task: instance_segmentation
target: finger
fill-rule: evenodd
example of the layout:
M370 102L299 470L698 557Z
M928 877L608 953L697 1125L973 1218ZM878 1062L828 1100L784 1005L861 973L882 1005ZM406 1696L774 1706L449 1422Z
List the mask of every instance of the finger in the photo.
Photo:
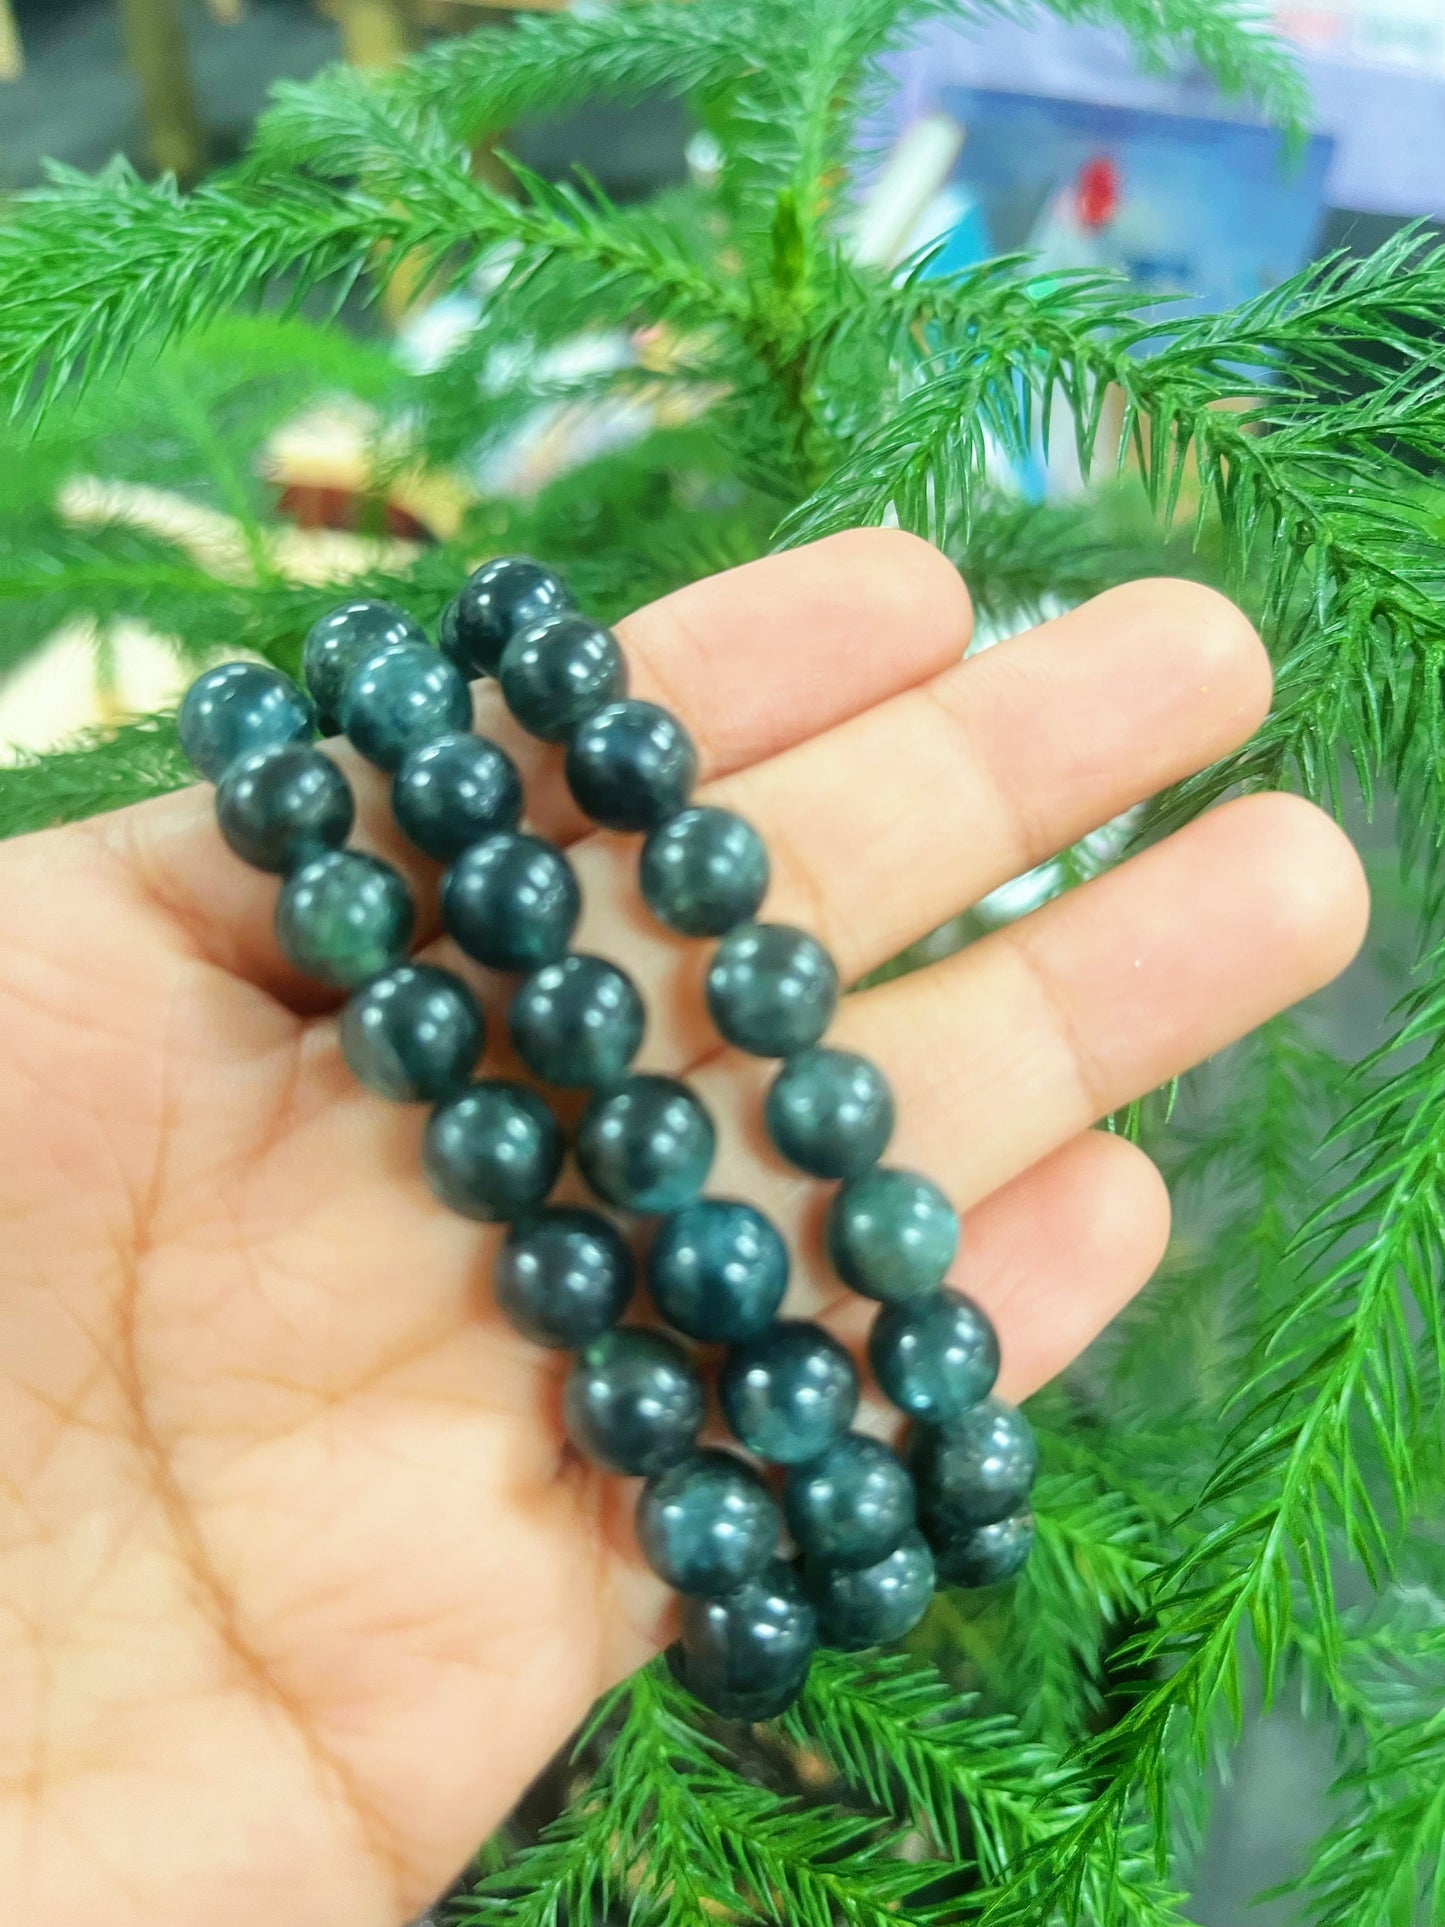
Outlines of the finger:
M900 1121L887 1160L926 1172L966 1211L1109 1112L1156 1087L1334 978L1355 953L1364 933L1368 900L1359 859L1334 823L1299 798L1275 795L1244 798L1205 817L1164 843L941 964L845 1000L828 1041L864 1053L883 1068L894 1088ZM798 1256L797 1304L826 1305L839 1289L820 1254L829 1190L792 1172L765 1143L761 1100L772 1070L729 1051L696 1069L692 1082L717 1115L723 1151L709 1188L752 1198L776 1219Z
M859 530L702 581L646 607L622 625L636 691L674 707L697 738L704 775L720 776L841 721L959 659L971 631L970 605L959 575L938 551L899 531ZM218 842L210 788L197 788L94 821L82 833L98 836L163 916L171 933L203 957L306 1010L337 1002L300 981L276 950L271 925L276 883L247 869ZM328 747L352 778L358 799L357 843L397 864L419 892L419 940L435 932L435 868L403 842L390 819L386 781L341 744ZM478 698L483 728L494 728L525 766L530 818L550 834L571 835L579 826L564 797L558 752L530 742L498 713L497 693L483 689Z
M736 809L760 828L775 866L764 916L810 928L831 950L846 981L877 965L1004 881L1030 868L1121 812L1225 754L1247 738L1267 710L1271 677L1264 649L1241 611L1213 591L1187 582L1152 582L1113 591L1041 628L956 665L833 729L710 787L705 798ZM627 960L653 1010L649 1062L681 1061L704 1044L707 1021L698 988L708 957L697 947L678 947L647 913L635 888L635 851L613 839L595 838L575 852L588 906L578 944Z

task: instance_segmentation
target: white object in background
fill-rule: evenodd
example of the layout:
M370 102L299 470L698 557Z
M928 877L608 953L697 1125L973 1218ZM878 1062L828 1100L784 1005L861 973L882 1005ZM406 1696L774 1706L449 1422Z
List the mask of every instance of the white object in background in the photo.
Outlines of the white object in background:
M122 716L154 713L175 706L193 673L170 643L136 622L116 623L110 633L103 678L94 623L82 618L63 627L0 686L0 764L15 762L22 753L42 751L92 728L112 724Z
M853 238L853 257L863 265L891 267L904 256L925 212L941 192L964 144L964 130L950 117L938 113L924 115L907 127L885 160L858 215Z

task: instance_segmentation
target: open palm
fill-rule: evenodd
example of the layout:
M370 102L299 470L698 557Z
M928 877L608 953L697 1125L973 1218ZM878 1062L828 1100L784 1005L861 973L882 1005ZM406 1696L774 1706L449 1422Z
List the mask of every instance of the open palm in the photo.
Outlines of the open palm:
M493 1232L444 1212L419 1176L420 1110L388 1106L349 1080L326 999L289 975L271 940L272 883L243 869L214 832L209 791L197 790L0 850L0 1890L25 1926L395 1927L439 1889L601 1691L667 1637L666 1596L634 1552L628 1487L596 1476L568 1453L557 1414L561 1362L515 1337L489 1303ZM694 586L623 625L637 690L674 706L698 737L708 793L756 822L775 857L767 916L812 927L854 979L994 886L1243 740L1267 705L1268 665L1244 618L1208 590L1140 583L965 663L968 599L949 565L909 536L852 534ZM949 960L846 1001L833 1035L883 1064L900 1100L894 1158L935 1175L968 1214L959 1279L1001 1326L1005 1395L1023 1396L1060 1370L1148 1277L1166 1239L1167 1200L1143 1154L1089 1125L1330 978L1354 953L1366 914L1358 863L1332 824L1299 800L1261 796L1229 805L1148 853ZM702 949L668 937L639 905L630 843L581 833L552 753L519 741L485 690L480 718L523 762L535 824L571 841L588 902L578 945L625 961L647 994L652 1021L640 1066L689 1072L719 1119L721 1151L711 1189L755 1200L782 1222L799 1255L790 1300L857 1340L869 1308L831 1287L817 1249L824 1188L789 1173L762 1141L758 1098L768 1069L717 1048L700 1007ZM355 770L365 842L407 869L434 929L434 875L388 831L383 784Z

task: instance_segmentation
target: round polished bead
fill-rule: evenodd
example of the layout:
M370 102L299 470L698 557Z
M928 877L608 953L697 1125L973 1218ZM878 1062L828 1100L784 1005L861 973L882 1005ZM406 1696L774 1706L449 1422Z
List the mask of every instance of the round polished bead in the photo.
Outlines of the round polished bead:
M725 1451L699 1450L649 1479L638 1500L637 1524L643 1555L664 1580L684 1594L719 1595L759 1573L774 1556L781 1522L777 1507L763 1480L746 1462Z
M571 954L538 970L519 987L509 1010L510 1035L521 1059L539 1080L563 1088L587 1088L614 1083L624 1076L641 1043L646 1022L642 999L630 977L618 967L593 955Z
M643 897L657 918L679 933L696 937L721 936L737 924L753 917L764 899L770 879L770 863L762 839L744 819L720 807L696 806L680 811L651 832L643 845L638 876Z
M736 1437L750 1452L776 1463L793 1465L813 1459L845 1432L857 1408L859 1389L858 1373L847 1350L818 1325L801 1321L780 1321L730 1350L718 1375L718 1391L722 1409Z
M498 676L505 701L516 720L533 735L552 743L566 742L583 721L601 707L625 697L629 680L619 641L610 630L575 613L555 617L514 634L501 657Z
M908 1457L917 1490L920 1519L930 1537L943 1543L1020 1511L1030 1493L1038 1466L1038 1447L1031 1425L1021 1412L994 1398L987 1398L945 1426L919 1425L910 1442Z
M712 1198L695 1200L674 1211L659 1228L647 1261L649 1291L659 1311L675 1328L696 1339L712 1343L734 1343L759 1333L770 1323L785 1294L790 1263L786 1243L771 1222L751 1205L738 1201Z
M578 1165L593 1190L608 1203L634 1212L657 1213L673 1210L697 1196L710 1170L716 1146L715 1128L709 1111L686 1085L664 1076L640 1074L627 1078L620 1086L595 1096L580 1122L576 1150Z
M240 858L258 868L283 874L327 850L340 848L351 830L355 814L353 794L345 776L328 756L306 744L296 743L248 753L233 760L220 778L217 791L217 818L225 841Z
M858 1176L873 1166L886 1148L894 1126L894 1102L887 1081L872 1062L851 1052L817 1046L798 1053L783 1064L768 1093L764 1117L771 1140L781 1154L807 1173L827 1180Z
M328 985L350 989L402 961L414 933L414 909L404 881L388 864L363 853L341 849L320 855L293 872L281 889L276 908L275 925L279 947L299 971Z
M581 911L581 893L570 862L558 849L541 839L518 832L501 832L467 848L444 877L440 902L445 927L465 953L492 969L527 972L558 959L565 951Z
M563 1138L558 1124L542 1100L524 1086L504 1080L482 1081L440 1104L428 1121L423 1148L423 1167L432 1191L442 1202L461 1215L485 1221L515 1220L538 1208L555 1181L563 1158Z
M586 1346L565 1383L563 1399L565 1421L570 1439L586 1457L615 1473L649 1477L691 1453L705 1414L706 1399L702 1384L682 1348L662 1333L628 1326L605 1334Z
M571 609L571 597L560 577L542 565L526 557L504 557L491 560L472 573L455 599L438 635L440 642L467 677L496 674L505 648L515 633Z
M338 726L342 692L349 677L361 661L384 646L401 643L427 646L426 632L409 614L388 601L367 599L346 602L324 615L309 630L302 649L302 676L315 704L332 731Z
M471 693L462 675L448 659L424 643L392 643L364 658L353 671L342 689L340 719L344 732L364 757L384 770L394 773L411 751L443 735L467 729L472 717Z
M522 782L514 761L499 745L466 731L439 736L408 753L397 772L392 789L392 806L399 828L418 847L438 862L451 863L470 846L494 834L515 829L523 808Z
M784 1486L783 1505L787 1523L801 1554L833 1566L849 1568L872 1565L893 1549L916 1522L916 1503L912 1478L898 1457L883 1443L861 1433L848 1433L829 1444L815 1459L792 1468Z
M891 1167L876 1167L844 1183L830 1206L825 1232L829 1256L840 1277L856 1291L879 1300L894 1300L933 1291L941 1282L957 1254L960 1234L958 1215L939 1188L922 1175Z
M736 928L720 943L706 977L706 1001L716 1027L728 1042L755 1055L785 1057L815 1044L830 1022L837 1007L839 988L837 969L825 948L807 932L783 925L751 923Z
M1017 1574L1027 1562L1035 1537L1033 1514L1023 1511L978 1527L956 1537L942 1540L933 1545L939 1580L951 1585L978 1588L1002 1583Z
M511 1228L496 1259L493 1286L498 1304L513 1326L534 1342L551 1347L572 1348L599 1338L620 1318L632 1296L636 1272L632 1253L616 1228L598 1213L575 1207L553 1207L536 1212Z
M407 963L374 978L353 996L342 1013L339 1028L341 1049L355 1077L385 1098L401 1102L437 1101L460 1090L470 1080L486 1038L482 1011L470 988L450 972L434 966Z
M590 716L574 733L566 757L566 775L574 799L589 817L608 828L626 831L650 831L685 805L697 778L697 755L690 736L676 718L653 704L634 699L610 703Z
M265 664L236 660L206 671L188 688L178 711L177 726L181 750L200 775L217 782L235 759L245 754L294 743L309 743L314 733L315 715L305 695L290 679Z
M881 1306L869 1336L869 1359L880 1388L895 1405L915 1418L937 1423L954 1419L991 1392L999 1370L999 1345L993 1326L984 1311L964 1294L947 1288Z
M907 1532L895 1547L875 1564L860 1568L807 1567L805 1578L818 1609L822 1641L847 1651L898 1642L921 1621L933 1597L936 1576L933 1556L923 1535L915 1530Z
M793 1702L805 1681L817 1639L817 1612L793 1569L781 1560L772 1560L758 1575L718 1598L687 1598L682 1605L680 1640L668 1657L676 1677L706 1706L721 1717L757 1721L775 1717Z

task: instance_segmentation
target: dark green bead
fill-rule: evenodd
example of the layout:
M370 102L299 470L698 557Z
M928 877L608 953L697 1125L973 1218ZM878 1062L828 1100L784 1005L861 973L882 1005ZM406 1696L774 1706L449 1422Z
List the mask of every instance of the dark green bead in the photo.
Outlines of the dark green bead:
M560 1170L564 1149L561 1129L543 1101L524 1086L504 1080L481 1081L439 1105L428 1121L423 1148L423 1168L434 1195L460 1215L491 1222L517 1220L536 1210L548 1194Z
M264 664L236 660L207 671L192 683L179 707L177 727L181 749L196 772L217 783L236 758L261 750L310 741L315 732L315 714L305 695L290 679Z
M519 772L511 757L496 743L466 731L442 735L407 754L398 771L392 787L392 806L399 827L414 844L438 862L451 863L474 844L494 834L515 829L523 809L523 791Z
M576 1150L578 1166L596 1194L618 1208L647 1213L669 1212L697 1195L706 1179L716 1148L715 1128L709 1111L686 1085L663 1076L640 1074L631 1076L618 1087L595 1096L580 1122Z
M1020 1411L989 1397L946 1425L921 1425L915 1428L908 1455L917 1490L920 1518L931 1539L943 1543L1019 1512L1029 1496L1038 1468L1038 1447L1031 1425Z
M636 700L612 702L590 716L574 733L566 757L566 776L575 801L586 814L604 827L625 831L649 831L676 813L687 801L697 777L697 755L690 737L678 720L656 705Z
M388 772L397 771L410 752L441 736L467 729L472 718L471 689L453 664L427 644L392 643L362 659L343 686L339 716L344 731L361 755Z
M457 859L442 881L441 904L444 926L466 954L493 969L528 972L560 958L566 950L581 911L581 892L568 859L550 843L520 832L502 832L470 846Z
M608 628L575 614L563 614L514 634L501 657L498 676L505 701L516 720L532 734L553 744L567 741L579 725L602 706L625 697L628 681L626 666L618 640Z
M649 1479L639 1498L637 1516L638 1538L647 1561L665 1581L684 1594L721 1595L760 1573L775 1555L781 1521L777 1506L760 1476L743 1460L720 1450L697 1451Z
M934 1543L934 1554L940 1580L947 1584L975 1588L1000 1584L1016 1575L1027 1562L1035 1537L1033 1514L1023 1511L978 1527L956 1537Z
M783 1506L788 1525L801 1554L842 1569L872 1565L885 1556L917 1522L913 1481L906 1467L886 1445L864 1434L848 1433L831 1443L818 1457L791 1470L784 1485Z
M636 1273L632 1253L615 1226L596 1212L575 1207L544 1208L511 1227L496 1260L493 1286L498 1304L513 1326L534 1342L551 1347L572 1348L597 1339L620 1319L632 1295Z
M857 1176L873 1166L886 1148L894 1126L894 1102L886 1079L869 1060L850 1052L815 1045L788 1059L778 1072L766 1099L765 1120L773 1144L786 1159L815 1177L834 1179Z
M325 984L350 989L403 960L414 934L414 909L406 885L396 871L379 859L356 851L330 851L295 870L283 886L276 907L276 935L282 951L299 970Z
M342 1014L339 1028L342 1051L355 1077L382 1096L398 1102L435 1102L463 1088L472 1076L486 1039L483 1012L469 987L449 971L434 966L408 963L378 976L353 995Z
M764 842L748 823L730 811L708 806L695 806L680 811L649 833L640 856L639 877L642 895L656 917L676 931L694 937L721 936L738 924L753 917L766 896L771 869Z
M586 1088L611 1084L622 1078L641 1044L645 1023L644 1005L632 979L618 967L598 957L574 953L537 971L520 986L511 1004L509 1019L511 1038L525 1066L542 1081L563 1088Z
M384 646L403 642L427 646L427 634L409 614L390 602L370 599L345 602L321 617L308 632L303 647L301 674L314 702L333 732L339 723L342 693L349 676L362 660Z
M771 1222L750 1204L709 1197L675 1209L659 1228L646 1264L649 1290L660 1313L677 1329L706 1343L738 1342L764 1330L780 1306L787 1286L789 1259L786 1243Z
M613 1472L631 1476L650 1476L691 1453L706 1411L704 1387L682 1348L662 1333L628 1326L603 1335L585 1348L566 1381L563 1398L565 1420L570 1439L587 1458Z
M706 978L706 1004L719 1031L728 1042L755 1055L785 1057L815 1044L833 1017L838 1002L839 982L836 967L825 948L806 932L783 925L751 923L736 928L719 944Z
M840 1277L856 1292L887 1302L933 1291L940 1285L957 1253L960 1234L958 1215L939 1188L922 1175L892 1167L876 1167L846 1182L836 1195L827 1214L826 1237L829 1256Z
M680 1642L669 1652L669 1664L681 1683L710 1710L724 1718L758 1721L776 1717L793 1702L806 1680L817 1637L817 1614L797 1575L783 1560L773 1560L754 1578L718 1598L687 1598L682 1605Z
M719 1402L737 1439L755 1455L780 1464L797 1464L813 1459L846 1431L856 1411L859 1394L858 1374L848 1351L818 1325L801 1321L779 1321L729 1351L718 1376Z
M984 1311L965 1295L947 1287L880 1307L869 1337L869 1359L880 1388L893 1403L912 1417L938 1423L956 1418L990 1392L999 1371L999 1345L993 1326Z
M249 753L233 760L220 779L217 791L217 818L225 841L238 856L259 869L284 874L312 858L344 844L354 822L354 799L347 778L328 756L308 745L296 743Z
M571 596L558 575L527 557L503 557L492 560L474 571L454 600L439 632L439 641L468 678L496 674L505 648L515 633L572 608Z
M822 1642L849 1651L898 1642L921 1621L933 1597L936 1579L934 1561L928 1543L917 1530L907 1532L891 1552L870 1567L841 1569L812 1564L805 1569L805 1579L817 1607Z

